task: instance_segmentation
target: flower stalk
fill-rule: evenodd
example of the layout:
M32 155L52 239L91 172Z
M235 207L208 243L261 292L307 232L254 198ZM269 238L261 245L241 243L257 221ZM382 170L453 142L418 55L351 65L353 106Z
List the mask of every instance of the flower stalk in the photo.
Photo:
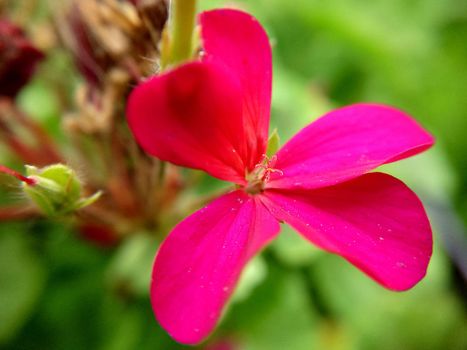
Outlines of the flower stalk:
M14 170L2 165L0 165L0 173L15 177L15 178L24 183L30 186L32 186L36 185L37 181L33 178L27 177Z
M169 21L165 30L161 43L161 69L164 70L168 67L182 62L191 58L194 50L193 39L195 25L196 9L196 0L173 0L170 2L169 17Z

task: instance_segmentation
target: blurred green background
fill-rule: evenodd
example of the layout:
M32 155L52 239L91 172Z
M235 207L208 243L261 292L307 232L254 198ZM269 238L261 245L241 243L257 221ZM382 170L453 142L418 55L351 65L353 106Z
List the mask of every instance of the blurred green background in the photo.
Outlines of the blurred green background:
M425 154L388 166L383 170L399 177L418 193L429 211L435 235L435 251L426 278L411 291L400 293L386 291L340 258L318 251L285 228L278 240L250 264L222 322L208 344L199 347L213 349L292 350L312 349L351 350L379 349L388 350L467 350L466 284L467 259L465 227L467 220L467 2L460 0L326 0L252 0L234 2L257 17L266 28L273 43L274 59L274 85L272 127L277 127L283 141L329 109L351 103L369 101L391 104L405 110L422 123L437 139L436 147ZM143 236L136 236L115 249L99 248L77 237L67 223L35 222L0 223L0 349L91 349L114 350L139 349L179 349L184 347L173 342L154 321L148 296L148 279L156 244ZM43 80L47 72L64 70L62 60L49 60L19 98L21 106L56 131L59 119L57 104ZM200 0L202 9L224 6L222 1ZM2 192L2 200L12 197Z

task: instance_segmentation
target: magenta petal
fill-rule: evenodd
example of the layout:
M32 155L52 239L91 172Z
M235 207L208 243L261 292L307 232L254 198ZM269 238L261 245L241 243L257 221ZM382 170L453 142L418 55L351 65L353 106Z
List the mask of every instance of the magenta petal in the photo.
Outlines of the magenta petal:
M409 116L391 107L379 105L357 104L332 111L306 127L284 145L277 155L278 159L275 166L283 171L283 176L274 173L267 187L274 188L305 188L312 189L336 184L359 176L383 164L408 157L424 151L434 143L433 137L422 128Z
M272 60L271 49L267 35L257 20L249 14L236 10L221 9L202 13L200 17L201 33L205 55L203 60L207 62L214 62L227 68L238 78L242 89L244 114L250 162L247 167L251 170L255 166L265 151L268 136L271 96L272 70Z
M139 144L149 153L161 159L179 165L203 170L218 178L238 183L244 183L245 165L247 158L245 143L245 134L242 113L240 89L237 80L227 71L212 64L196 62L181 66L174 70L146 81L133 90L127 106L127 116L130 127Z
M288 223L309 240L324 249L342 256L384 286L394 290L405 290L411 288L425 276L432 251L432 237L430 225L424 209L419 199L404 183L388 175L379 173L371 173L335 186L314 190L291 191L283 190L267 190L263 200L277 218Z
M200 342L213 330L221 314L222 309L233 290L243 267L250 257L277 235L280 226L277 221L256 197L251 197L240 191L236 191L219 198L204 208L198 211L177 225L161 246L154 264L151 289L151 300L156 317L164 329L176 340L182 343L193 344Z

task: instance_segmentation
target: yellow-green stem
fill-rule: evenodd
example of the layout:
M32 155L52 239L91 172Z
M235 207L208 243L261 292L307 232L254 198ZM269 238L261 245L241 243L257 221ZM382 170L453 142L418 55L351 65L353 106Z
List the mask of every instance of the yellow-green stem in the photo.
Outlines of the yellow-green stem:
M161 44L162 57L161 67L163 70L169 66L180 63L191 58L194 50L193 45L193 34L195 26L196 12L196 0L171 0L170 4L169 21L167 30Z

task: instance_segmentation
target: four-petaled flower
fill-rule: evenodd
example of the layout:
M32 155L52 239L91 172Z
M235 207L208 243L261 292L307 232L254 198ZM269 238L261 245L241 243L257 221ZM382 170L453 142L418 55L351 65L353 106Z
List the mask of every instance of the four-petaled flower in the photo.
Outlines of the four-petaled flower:
M378 166L408 157L426 150L434 143L433 138L407 115L391 107L369 104L352 105L330 112L302 130L270 158L264 156L267 145L270 110L272 69L271 51L267 36L258 22L248 14L233 10L215 10L199 15L203 52L201 60L188 63L147 81L136 88L130 97L127 111L129 124L140 145L149 153L163 160L187 167L201 169L217 178L235 183L238 188L218 198L177 225L160 247L154 263L151 290L152 305L157 319L173 338L182 343L198 343L213 330L246 262L278 234L282 222L289 224L305 238L325 250L340 255L385 287L394 290L408 290L424 277L432 250L432 238L430 225L423 207L416 195L400 181L386 174L370 172Z

